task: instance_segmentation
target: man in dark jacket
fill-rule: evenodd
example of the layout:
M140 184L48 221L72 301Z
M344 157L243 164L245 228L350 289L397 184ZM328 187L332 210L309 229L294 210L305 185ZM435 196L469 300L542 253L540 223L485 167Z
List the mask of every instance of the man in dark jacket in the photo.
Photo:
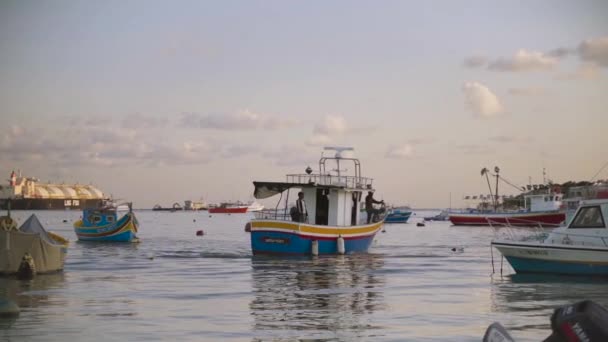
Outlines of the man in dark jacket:
M379 210L375 209L373 205L374 204L381 204L385 202L383 201L378 201L373 198L373 192L369 190L368 194L365 199L365 206L367 214L367 221L368 225L371 222L373 215L379 213Z
M304 200L304 193L299 191L298 196L298 200L296 201L296 205L298 216L298 222L307 222L308 218L308 215L306 203Z

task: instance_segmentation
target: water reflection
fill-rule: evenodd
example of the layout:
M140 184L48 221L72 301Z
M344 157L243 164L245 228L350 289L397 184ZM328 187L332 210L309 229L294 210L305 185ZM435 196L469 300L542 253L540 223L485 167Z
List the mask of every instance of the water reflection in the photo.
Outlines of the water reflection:
M12 276L0 277L0 298L6 298L15 302L20 308L22 312L43 306L66 306L66 301L62 297L53 295L53 290L62 288L64 286L65 278L63 271L57 273L36 275L32 280L20 280ZM8 329L18 321L18 316L6 319L0 319L0 329Z
M254 320L254 329L259 338L269 337L276 338L276 330L281 331L280 336L294 338L302 334L297 333L306 330L306 336L318 341L336 338L336 332L349 334L347 340L355 339L363 333L378 328L369 322L369 315L385 307L383 292L386 280L384 275L377 271L385 265L382 255L362 254L348 256L295 259L252 258L252 274L254 298L249 306Z
M491 292L491 303L493 311L498 313L509 314L511 321L505 323L513 330L525 330L532 334L535 330L541 335L550 332L550 316L557 307L588 299L593 300L604 306L608 307L608 297L605 290L606 279L585 277L533 274L513 274L494 280Z

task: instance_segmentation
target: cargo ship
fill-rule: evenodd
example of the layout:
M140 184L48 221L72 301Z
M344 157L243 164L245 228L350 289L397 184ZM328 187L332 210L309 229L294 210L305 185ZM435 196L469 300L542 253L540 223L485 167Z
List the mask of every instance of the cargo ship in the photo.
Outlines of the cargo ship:
M23 177L20 173L17 175L14 170L10 175L10 177L8 185L0 185L0 209L5 210L8 202L4 199L11 199L11 209L22 210L79 209L101 207L104 201L109 199L101 190L91 185L41 183L39 179L31 177Z

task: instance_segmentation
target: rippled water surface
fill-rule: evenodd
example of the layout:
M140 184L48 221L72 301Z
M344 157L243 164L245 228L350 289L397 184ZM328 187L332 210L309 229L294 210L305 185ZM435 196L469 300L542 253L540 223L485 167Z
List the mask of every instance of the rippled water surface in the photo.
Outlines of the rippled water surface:
M0 341L149 341L153 340L202 341L480 341L488 324L500 321L518 341L538 341L550 334L549 317L555 307L584 299L592 299L608 306L607 280L603 279L541 276L516 276L505 261L503 277L499 274L500 264L499 252L494 252L496 272L493 276L489 244L494 232L487 228L451 227L447 222L433 222L422 228L415 225L425 213L419 213L407 224L386 225L386 233L379 233L369 254L361 255L285 259L251 257L249 235L242 230L250 215L209 215L205 212L162 212L140 211L136 213L141 224L139 244L98 244L77 242L70 224L81 214L74 211L36 212L47 227L67 237L72 241L63 273L37 276L33 281L20 281L13 278L0 278L0 297L6 296L18 303L23 311L17 319L0 319ZM23 222L29 213L15 211L15 215ZM206 233L202 238L194 235L200 228Z

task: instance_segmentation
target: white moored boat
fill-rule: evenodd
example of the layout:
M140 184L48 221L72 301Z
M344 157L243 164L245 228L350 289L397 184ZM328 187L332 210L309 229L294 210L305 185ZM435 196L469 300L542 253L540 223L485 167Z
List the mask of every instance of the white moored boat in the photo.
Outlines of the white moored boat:
M582 201L572 220L567 225L555 229L549 233L544 233L534 236L529 235L521 239L517 238L512 234L507 238L492 241L492 246L496 247L508 261L517 273L550 273L588 275L601 275L608 276L608 230L606 225L608 214L608 199Z

